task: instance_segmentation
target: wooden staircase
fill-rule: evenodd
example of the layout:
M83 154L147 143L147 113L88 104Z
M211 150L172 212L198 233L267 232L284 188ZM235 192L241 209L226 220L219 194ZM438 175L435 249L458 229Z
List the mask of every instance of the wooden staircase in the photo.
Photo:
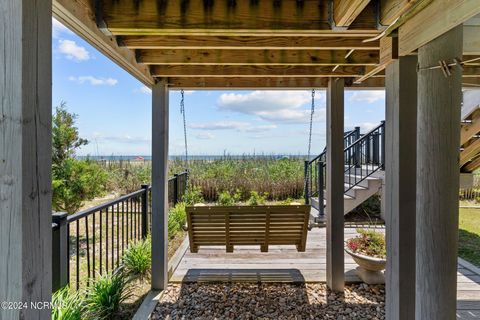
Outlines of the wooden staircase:
M384 121L381 124L366 134L360 135L359 128L355 128L356 132L346 132L344 136L344 159L345 163L344 180L344 214L346 214L360 205L381 190L384 173ZM326 201L325 199L326 187L326 149L324 152L310 161L305 161L305 174L306 178L305 197L305 201L318 211L317 221L324 221ZM356 138L351 139L352 135Z
M460 152L460 166L461 172L470 173L479 168L480 168L480 90L466 90L463 94L463 99L461 124L460 143L461 147Z

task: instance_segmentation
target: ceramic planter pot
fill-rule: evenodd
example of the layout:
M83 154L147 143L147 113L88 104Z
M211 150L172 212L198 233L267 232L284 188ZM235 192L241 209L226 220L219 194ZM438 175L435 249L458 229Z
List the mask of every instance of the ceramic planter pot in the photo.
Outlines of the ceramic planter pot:
M377 258L364 255L352 252L352 251L347 248L345 248L345 252L347 252L360 267L366 270L371 271L381 271L385 269L386 265L386 259Z

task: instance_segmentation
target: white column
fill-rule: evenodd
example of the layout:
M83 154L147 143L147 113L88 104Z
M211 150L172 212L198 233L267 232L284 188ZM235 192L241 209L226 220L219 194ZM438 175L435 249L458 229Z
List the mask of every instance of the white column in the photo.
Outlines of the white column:
M51 301L52 280L51 273L52 247L51 184L51 8L51 1L15 0L0 0L0 301L11 301L36 302ZM40 310L26 309L4 310L0 309L0 319L45 319L50 317L51 310Z
M330 289L334 291L343 291L344 287L344 201L344 144L343 140L344 130L344 80L341 78L333 79L331 78L328 83L327 96L327 121L326 125L327 133L327 149L326 158L327 166L326 189L326 203L327 225L326 233L327 237L327 284Z
M462 72L460 66L452 67L450 76L445 76L441 69L427 69L433 66L438 66L440 61L452 62L456 58L462 58L462 26L458 26L418 49L419 68L418 79L418 109L417 168L416 267L416 319L450 320L456 318L456 280L458 233L459 144L460 138L460 109L462 98L461 86Z
M385 190L384 195L386 227L387 257L386 280L386 314L388 320L410 320L415 318L415 254L416 184L417 94L417 57L413 56L401 57L386 67L386 133Z
M152 189L151 193L152 209L152 289L157 290L161 290L165 289L168 283L168 188L168 148L169 126L169 90L165 81L161 81L153 86L152 91Z

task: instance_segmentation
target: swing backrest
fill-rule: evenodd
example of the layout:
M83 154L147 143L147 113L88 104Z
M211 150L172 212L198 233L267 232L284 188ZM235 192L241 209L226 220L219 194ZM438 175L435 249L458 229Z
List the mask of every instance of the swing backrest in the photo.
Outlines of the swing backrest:
M232 252L235 245L260 245L261 252L268 252L269 245L296 245L298 251L305 252L310 211L310 205L286 205L278 206L204 206L186 207L188 226L188 230L191 252L198 252L198 247L225 245L227 252Z

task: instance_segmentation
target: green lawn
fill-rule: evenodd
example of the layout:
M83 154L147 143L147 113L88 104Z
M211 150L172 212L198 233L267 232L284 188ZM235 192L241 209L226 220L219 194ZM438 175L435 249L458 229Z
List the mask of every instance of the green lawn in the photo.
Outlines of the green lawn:
M480 266L480 209L465 209L461 208L459 218L459 256L464 259L472 263L477 266Z

